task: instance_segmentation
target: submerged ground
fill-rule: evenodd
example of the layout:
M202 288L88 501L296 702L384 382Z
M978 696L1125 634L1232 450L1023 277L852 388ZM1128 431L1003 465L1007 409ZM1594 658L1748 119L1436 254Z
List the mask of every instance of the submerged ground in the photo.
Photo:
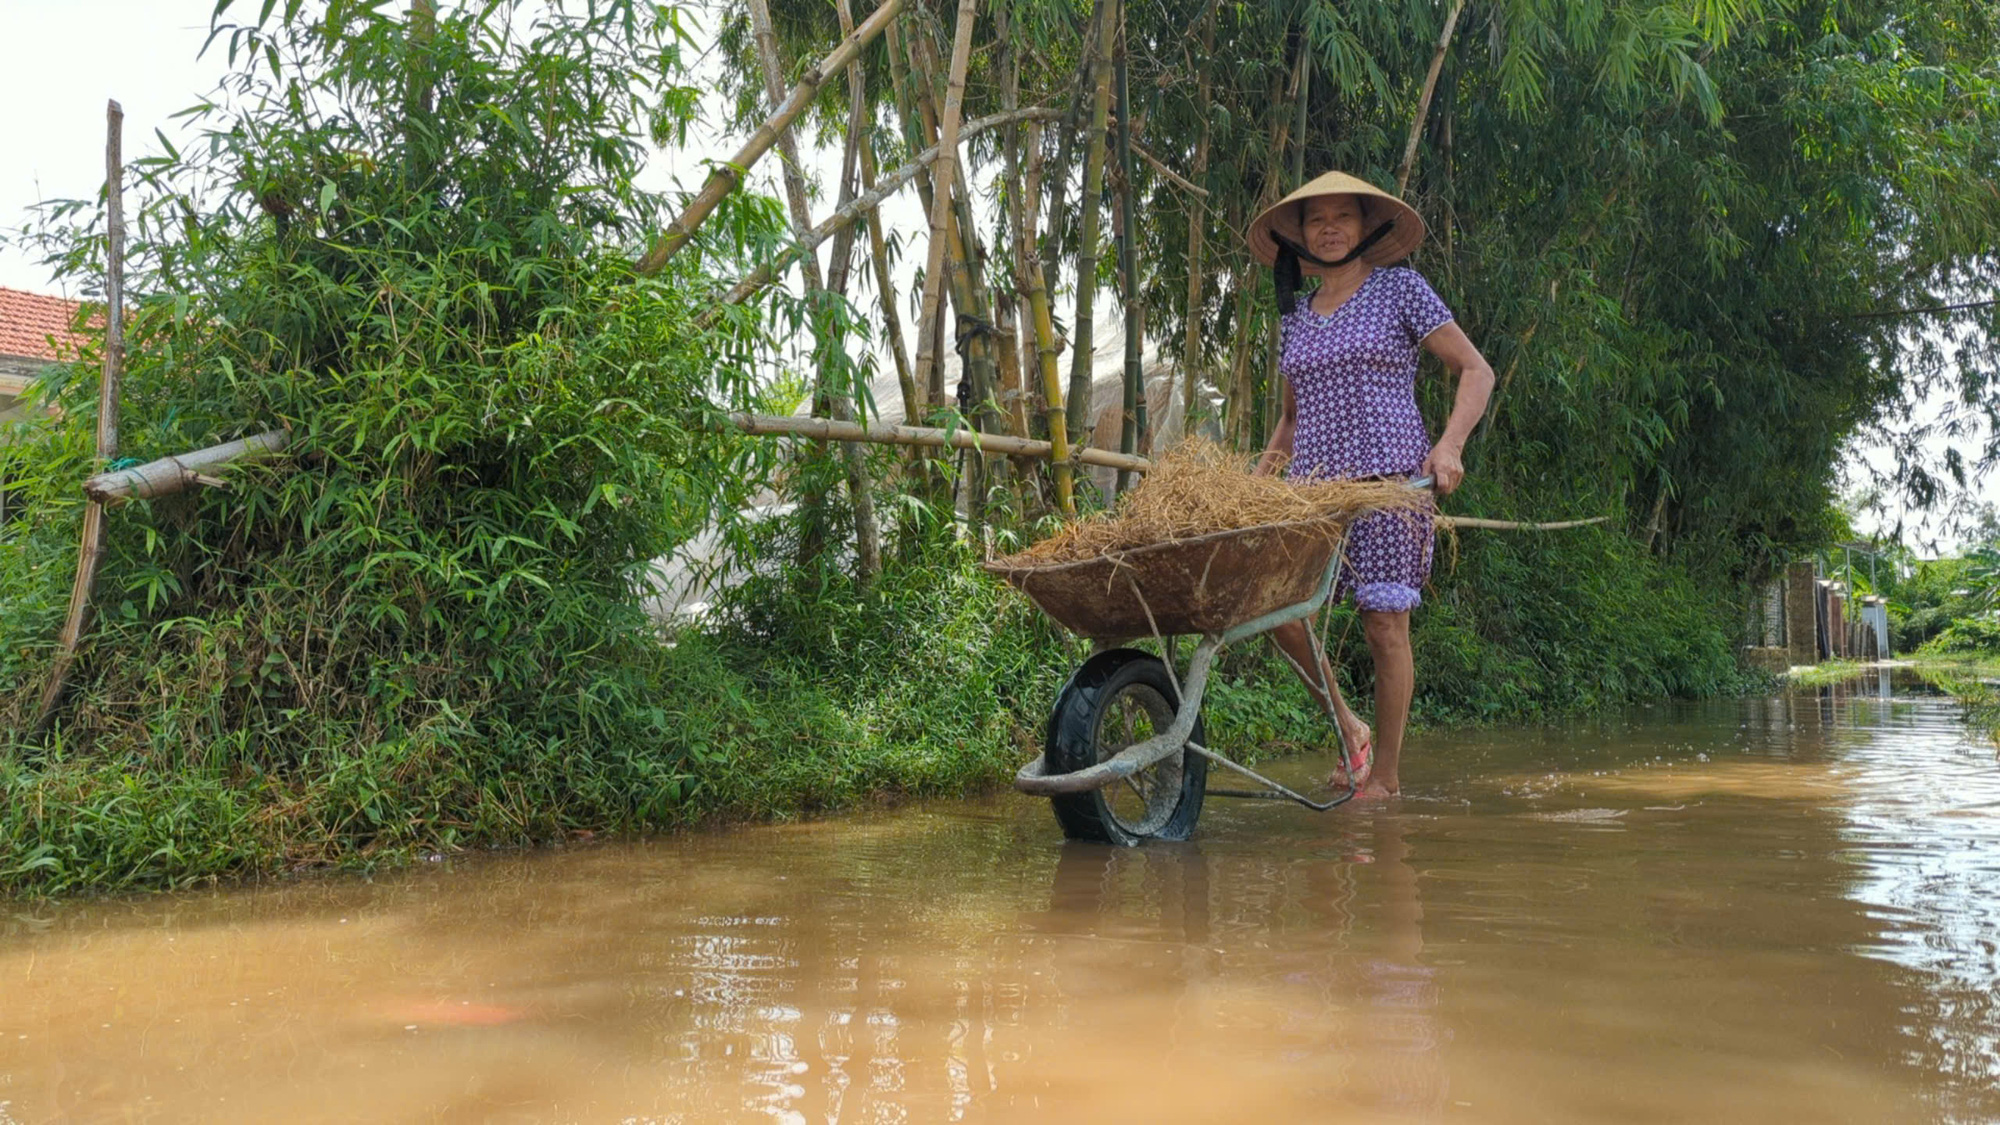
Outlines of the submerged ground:
M1881 675L1786 696L1645 709L1572 729L1426 734L1406 774L1413 795L1391 808L1326 814L1214 801L1194 843L1124 851L1063 845L1045 806L1014 795L558 853L452 862L371 882L340 878L261 889L19 906L0 929L0 1122L66 1119L680 1122L1396 1120L1511 1121L1985 1121L2000 1118L2000 882L2000 769L1988 738L1967 731L1958 704ZM1294 780L1320 767L1303 758L1277 767Z

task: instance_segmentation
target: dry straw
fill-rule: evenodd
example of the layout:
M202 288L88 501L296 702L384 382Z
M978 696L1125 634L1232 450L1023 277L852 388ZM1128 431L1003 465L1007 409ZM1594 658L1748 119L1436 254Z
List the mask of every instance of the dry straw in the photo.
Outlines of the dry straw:
M1054 536L995 563L1002 568L1029 568L1064 564L1167 542L1275 523L1324 520L1330 536L1356 515L1385 510L1416 512L1429 508L1430 495L1399 481L1340 480L1293 482L1276 475L1256 476L1239 467L1238 458L1210 442L1191 439L1160 458L1139 487L1122 498L1115 510L1078 521Z

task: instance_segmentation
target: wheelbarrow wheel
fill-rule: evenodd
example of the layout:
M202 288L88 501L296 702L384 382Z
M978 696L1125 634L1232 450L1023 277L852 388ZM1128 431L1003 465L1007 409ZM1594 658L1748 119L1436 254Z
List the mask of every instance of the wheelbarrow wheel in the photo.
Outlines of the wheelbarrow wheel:
M1107 759L1169 727L1177 713L1178 687L1165 663L1153 655L1135 649L1114 649L1091 656L1062 689L1051 715L1043 749L1050 773L1070 773ZM1133 846L1147 839L1184 840L1192 833L1203 803L1208 760L1183 749L1129 778L1097 790L1051 797L1054 812L1067 838ZM1198 743L1206 741L1198 715L1189 739Z

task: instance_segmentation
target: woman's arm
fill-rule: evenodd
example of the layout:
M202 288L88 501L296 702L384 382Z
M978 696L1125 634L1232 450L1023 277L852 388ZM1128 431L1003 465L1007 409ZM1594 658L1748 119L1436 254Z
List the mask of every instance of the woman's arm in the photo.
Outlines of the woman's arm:
M1494 371L1454 320L1441 326L1423 339L1423 347L1441 360L1457 379L1455 403L1442 434L1423 463L1420 473L1434 477L1439 494L1448 494L1457 488L1463 477L1462 453L1464 444L1486 409L1495 381Z
M1293 441L1296 422L1296 403L1290 380L1286 379L1284 383L1280 417L1265 451L1259 456L1252 475L1267 475L1283 467L1289 460L1293 451Z

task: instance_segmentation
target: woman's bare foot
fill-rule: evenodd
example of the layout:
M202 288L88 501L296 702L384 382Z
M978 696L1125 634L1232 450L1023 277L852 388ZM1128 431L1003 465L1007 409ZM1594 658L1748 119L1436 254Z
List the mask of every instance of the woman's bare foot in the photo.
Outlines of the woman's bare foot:
M1343 759L1328 776L1326 784L1334 788L1354 788L1368 782L1373 762L1372 732L1357 716L1341 722L1343 730Z
M1385 784L1381 779L1370 779L1356 795L1355 800L1386 800L1399 796L1400 790L1399 785Z

